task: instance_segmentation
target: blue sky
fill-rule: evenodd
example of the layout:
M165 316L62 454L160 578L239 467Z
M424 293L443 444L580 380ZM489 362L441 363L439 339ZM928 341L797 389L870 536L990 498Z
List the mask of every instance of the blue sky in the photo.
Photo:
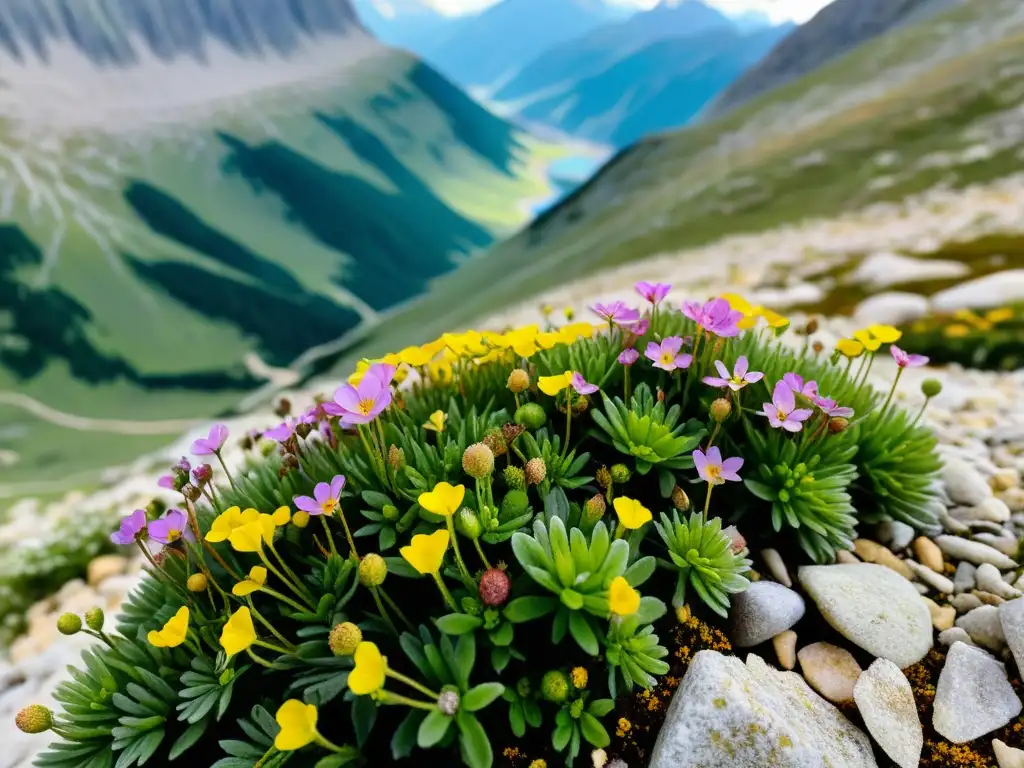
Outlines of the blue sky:
M768 13L774 21L791 20L802 22L808 19L824 6L828 4L829 0L705 0L709 5L713 5L727 13L737 13L754 9ZM446 14L455 15L475 11L497 2L497 0L424 0ZM647 9L657 4L660 0L608 0L621 5ZM401 2L393 2L394 5L400 6Z

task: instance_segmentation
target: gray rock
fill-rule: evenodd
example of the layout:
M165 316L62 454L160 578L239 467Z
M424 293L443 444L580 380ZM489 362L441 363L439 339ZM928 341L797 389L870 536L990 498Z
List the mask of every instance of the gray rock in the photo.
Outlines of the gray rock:
M742 648L755 646L790 628L803 617L805 610L804 600L798 593L777 583L768 581L753 582L745 591L733 596L730 614L730 639L734 646Z
M959 642L952 644L937 683L932 724L936 731L951 742L962 743L976 739L1004 726L1021 713L1022 705L1009 682L1004 665L984 651Z
M966 613L983 605L982 600L973 593L963 593L956 595L950 599L951 605L956 609L958 613Z
M1008 600L1014 599L1022 596L1020 591L1003 579L1002 575L996 567L986 563L978 567L976 574L977 589L991 593Z
M918 563L914 560L906 559L904 562L921 582L933 589L944 594L953 594L954 586L953 582L947 577L938 573L927 567Z
M987 532L982 532L973 534L973 539L990 547L998 551L1011 558L1017 553L1019 547L1019 543L1016 537L1011 533L1007 531L1000 531L999 535Z
M944 646L951 646L957 642L962 642L968 645L975 646L976 644L970 637L966 631L958 627L952 627L939 633L938 638L938 642Z
M887 521L878 525L876 531L876 535L879 541L885 544L894 552L898 552L908 547L915 537L916 532L913 527L904 523L897 521Z
M961 521L984 521L998 523L1007 522L1010 518L1010 510L1006 503L1000 499L993 497L988 497L980 503L970 507L958 507L951 510L950 515Z
M976 566L966 561L961 561L957 566L953 581L954 583L954 593L968 592L976 587Z
M954 518L943 511L939 516L940 523L943 529L952 534L962 534L969 533L970 529L965 523Z
M829 703L815 693L798 674L773 670L759 656L749 654L745 665L737 658L706 650L697 653L672 701L651 756L650 768L715 768L727 765L732 768L824 768L829 765L850 768L876 768L870 740Z
M1019 670L1024 670L1024 598L1019 598L1000 605L997 610L999 619L1005 640L1015 658Z
M889 757L901 768L917 768L923 746L923 732L910 683L896 664L884 659L877 659L859 678L854 688L854 698L869 733Z
M945 462L942 476L946 491L951 499L955 502L974 507L993 495L993 491L980 473L973 466L958 458L948 457Z
M1016 567L1017 563L1005 554L985 544L950 535L940 535L935 538L935 542L945 554L958 560L966 560L975 564L989 563L1001 569L1010 569Z
M955 625L965 630L977 644L998 652L1005 646L1006 640L999 617L999 608L992 605L983 605L958 618Z
M892 570L878 565L863 563L855 565L805 566L800 568L798 574L799 581L829 623L846 638L877 657L886 658L903 668L919 662L932 647L932 627L929 611L912 585Z

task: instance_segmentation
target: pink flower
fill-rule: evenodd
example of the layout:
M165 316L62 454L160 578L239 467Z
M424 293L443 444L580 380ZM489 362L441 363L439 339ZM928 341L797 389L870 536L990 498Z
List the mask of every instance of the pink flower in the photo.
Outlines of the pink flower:
M738 472L744 464L744 459L737 457L733 457L723 460L718 446L713 446L705 453L697 448L692 455L694 464L701 479L712 485L720 485L728 481L741 481Z
M728 387L734 391L739 391L749 384L763 380L764 374L760 372L748 372L749 363L745 356L740 356L736 362L732 376L723 362L719 360L715 360L715 365L721 377L707 377L703 378L704 383L716 387Z
M325 482L317 483L314 489L314 497L300 496L294 498L295 505L298 509L313 515L319 515L324 514L331 515L338 504L347 478L342 475L336 475L329 484Z
M599 390L598 386L587 382L579 372L573 372L571 379L571 385L578 394L585 395L593 394Z
M740 311L732 310L728 301L722 298L715 298L702 305L697 302L684 302L682 312L687 317L695 322L706 331L722 337L733 337L739 335L738 321L744 317Z
M130 514L122 518L118 530L110 535L110 539L114 544L127 546L132 544L144 537L147 525L147 521L146 512L141 509L137 509Z
M223 424L215 424L211 428L206 438L201 438L197 439L192 443L191 448L192 453L196 455L209 455L219 453L225 442L229 434L227 426Z
M175 478L171 475L163 475L158 479L157 484L159 487L172 490L176 490L175 485Z
M609 304L603 304L597 303L592 306L591 310L608 322L621 326L627 326L636 322L640 319L640 312L636 309L628 307L623 301L616 301Z
M812 400L817 407L829 418L851 418L855 413L854 409L847 407L841 407L837 405L836 401L830 398L820 397L815 396Z
M787 373L783 376L783 380L790 389L795 393L801 394L813 400L818 394L818 385L816 381L809 381L805 383L802 377L795 373Z
M639 359L639 352L634 348L630 347L622 351L619 355L617 359L619 363L625 366L631 366Z
M650 320L646 317L639 320L628 327L629 333L637 337L642 337L648 332L650 325Z
M653 284L645 281L641 281L635 284L635 289L639 295L651 303L655 305L663 301L671 289L671 284L657 283Z
M909 354L894 344L890 346L890 353L900 368L912 368L921 367L927 365L930 359L929 357L917 354Z
M331 426L330 422L325 420L320 423L318 428L321 436L326 443L333 449L338 448L338 438Z
M289 419L277 426L264 432L263 436L281 443L285 442L291 438L295 433L296 419Z
M661 343L649 342L644 355L654 362L654 367L670 372L675 370L688 368L692 361L692 355L680 353L683 342L683 338L676 336L664 338Z
M183 511L176 509L169 509L162 518L149 523L148 532L151 539L165 545L172 544L180 539L184 539L188 541L194 541L194 535L189 525L188 518Z
M813 415L813 411L809 409L796 409L794 392L785 381L778 381L775 386L773 393L773 403L763 403L763 411L758 413L768 417L770 424L773 428L781 428L794 433L802 430L804 422Z
M371 423L392 403L391 382L396 370L394 366L382 363L372 364L357 386L347 384L337 389L334 395L334 402L323 404L324 409L328 414L341 416L343 427Z

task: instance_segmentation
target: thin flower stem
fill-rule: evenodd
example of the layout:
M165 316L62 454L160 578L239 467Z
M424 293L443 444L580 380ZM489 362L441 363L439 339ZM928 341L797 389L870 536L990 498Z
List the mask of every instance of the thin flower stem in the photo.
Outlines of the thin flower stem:
M367 436L368 430L362 425L358 425L357 430L359 435L375 473L382 482L387 482L387 478L381 465L379 456L377 450L370 445L370 441Z
M333 539L332 535L330 532L325 515L319 515L328 543L331 554L337 555L337 551Z
M468 587L471 583L475 587L476 584L469 572L462 557L458 542L458 538L454 527L453 516L447 515L445 519L458 566L464 582Z
M517 410L521 407L518 393L514 393L513 392L515 405Z
M307 604L307 609L315 612L316 609L311 600L282 574L269 560L261 550L259 554L265 566L294 593Z
M915 427L923 416L930 402L931 398L926 398L921 408L918 412L914 419L909 426L908 429L911 429Z
M713 445L715 438L716 438L721 427L721 422L716 421L716 425L713 431L705 450L709 449Z
M564 457L568 452L570 436L572 411L569 392L569 390L566 390L565 402L566 410L566 423L565 442L561 454Z
M433 576L438 587L441 592L444 599L453 612L460 612L451 594L445 585L439 571L434 571Z
M425 686L401 673L397 672L390 668L386 668L385 674L390 677L411 687L421 693L436 700L439 696L439 694L425 687Z
M844 378L848 378L854 362L855 358L849 356L846 368L844 372Z
M622 538L626 530L624 525L620 521L617 525L614 538L615 540Z
M416 628L401 610L395 602L381 586L376 588L375 588L390 608L412 632L416 632Z
M262 757L254 764L254 768L263 768L264 764L267 760L277 749L272 745Z
M706 524L708 517L710 502L711 497L714 486L712 483L708 483L708 488L704 508L702 514L702 524Z
M113 649L115 647L111 639L106 634L101 631L94 631L84 627L81 631L85 634L89 635L104 642Z
M343 753L345 749L338 746L321 735L318 731L314 731L314 741L320 746L330 751L337 753Z
M381 617L387 624L396 637L400 635L394 623L385 607L377 590L375 587L371 587L370 589L379 613Z
M379 696L379 702L386 704L398 704L431 711L436 710L436 703L431 703L419 701L388 691L381 690Z
M232 488L237 491L238 490L236 485L231 474L228 469L222 457L220 450L214 452L217 458L227 477Z
M158 578L162 578L179 592L185 596L187 602L190 601L190 595L185 589L166 573L163 568L158 565L150 552L143 542L137 539L136 542L139 548L154 571L154 575Z
M211 544L203 538L203 546L233 579L240 580L241 576L229 565L227 563Z
M301 580L288 566L284 559L276 549L272 542L267 545L267 546L276 557L282 569L292 582L299 586L308 598L312 599L312 595L305 588Z
M897 372L887 398L881 408L879 413L884 414L893 399L897 386L904 370L903 366L898 368Z
M252 660L258 663L267 668L272 669L274 668L273 664L269 662L265 659L255 653L250 647L245 650Z
M257 639L253 641L253 644L272 650L285 655L289 655L293 653L293 651L262 640Z
M486 556L483 551L478 538L474 538L473 541L476 550L486 569L490 570L491 566Z
M279 640L290 649L288 652L293 653L296 649L295 645L282 635L255 607L251 597L245 598L249 606L251 613Z
M631 366L625 366L624 377L624 402L628 404L630 402L631 392L630 374Z
M351 549L351 555L358 559L359 557L353 536L347 523L347 519L345 516L344 512L339 504L337 508L338 515L342 523L346 536L346 538Z

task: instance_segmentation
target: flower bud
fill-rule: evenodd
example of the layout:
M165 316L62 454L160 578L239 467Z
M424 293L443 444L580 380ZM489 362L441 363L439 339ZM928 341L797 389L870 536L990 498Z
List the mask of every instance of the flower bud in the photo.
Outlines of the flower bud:
M513 465L509 465L504 470L503 475L506 483L511 490L523 490L525 487L525 475L522 469Z
M847 419L842 417L832 417L828 423L828 428L831 433L836 434L845 431L848 427L849 423Z
M85 613L84 617L86 626L90 629L96 632L102 631L105 621L105 616L103 610L98 607L94 607Z
M380 586L384 582L388 572L386 561L379 554L371 553L364 556L360 562L358 570L359 581L363 586L370 587L375 587Z
M528 697L532 692L532 685L530 681L527 677L521 677L516 684L516 693L522 698Z
M588 670L578 665L571 670L570 676L573 687L579 690L585 689L587 686L589 678Z
M610 472L606 466L601 466L596 472L596 481L601 488L608 489L612 483L612 477Z
M301 510L298 510L292 517L292 522L297 528L302 529L306 528L310 521L310 517L309 513Z
M454 690L448 689L441 692L437 700L438 709L445 715L452 718L458 711L460 703L459 694Z
M211 481L213 476L213 467L209 464L200 464L192 470L192 477L195 483L201 486Z
M395 522L402 516L399 510L395 505L389 504L385 504L382 509L382 514L385 520L389 522Z
M189 591L195 593L200 593L206 591L208 584L208 580L204 573L195 573L188 578L186 584Z
M488 431L483 440L483 444L487 446L492 452L495 457L499 457L503 455L507 452L507 446L500 428L496 427Z
M388 461L392 468L397 471L405 467L406 465L406 459L404 449L395 445L390 445L388 452Z
M475 443L466 449L462 458L462 465L465 472L472 477L479 479L489 476L494 470L494 453L485 443Z
M268 457L274 453L277 449L279 444L275 441L267 439L262 439L257 441L257 446L261 455L264 457Z
M70 636L76 634L82 630L83 624L81 617L72 613L64 613L58 618L56 626L58 630L61 634Z
M559 670L550 670L544 674L541 684L541 691L544 698L549 701L555 703L561 703L565 701L569 694L569 682L565 673Z
M572 414L576 416L586 412L589 407L590 397L583 394L577 394L572 397L571 408Z
M482 525L479 517L475 511L468 507L462 507L459 511L455 521L455 525L459 533L471 539L477 539L482 533Z
M484 605L490 607L496 607L502 605L508 598L511 586L511 581L505 570L501 568L490 568L482 574L479 585L479 596Z
M239 447L244 451L250 451L254 446L254 442L252 437L247 434L238 439L238 443Z
M507 492L502 501L499 515L503 522L506 522L522 515L526 512L529 506L529 499L525 490L516 490L514 489Z
M282 397L278 401L275 407L274 412L278 417L283 419L289 415L292 407L289 399Z
M191 464L187 457L182 456L171 468L175 474L182 474L187 476L191 470Z
M314 428L313 424L306 422L300 422L295 427L295 433L300 439L304 439L310 435Z
M631 470L624 464L619 463L612 466L610 472L613 481L619 484L623 484L629 481L632 475Z
M537 457L529 460L525 466L524 472L526 481L529 485L538 485L546 478L546 462L541 458Z
M819 328L819 322L817 318L811 318L807 323L805 327L805 331L806 335L811 335L817 332Z
M722 532L729 538L731 549L734 554L741 554L747 547L746 540L734 524L723 529Z
M15 715L15 723L17 728L25 734L39 734L50 730L53 725L53 714L51 710L41 704L33 704L22 709Z
M531 382L528 373L524 370L517 368L510 373L507 382L508 389L514 393L520 393L526 391L529 387Z
M824 350L824 344L819 340L815 340L812 345L812 348L815 354L821 354Z
M721 423L728 419L732 412L732 405L728 399L724 398L717 398L712 403L710 407L710 413L712 417L716 422Z
M688 605L684 604L675 608L675 613L677 620L680 624L685 624L691 618L691 612Z
M360 628L352 622L342 622L333 627L329 635L329 646L334 656L352 656L363 638Z
M680 512L686 512L690 509L691 503L685 491L678 485L676 485L673 490L671 495L671 499L674 509Z
M540 428L545 425L547 418L543 408L538 403L526 403L516 410L514 417L515 422L529 429L535 430Z
M501 430L502 436L507 446L511 446L518 437L525 431L525 427L520 424L511 423L507 423L501 426Z
M937 379L933 378L929 378L922 381L921 390L925 397L929 399L935 397L941 393L943 388L941 382Z
M185 498L192 502L197 501L202 495L202 491L198 486L191 483L187 483L181 487L181 492Z
M145 509L148 519L152 520L161 517L166 510L166 504L162 501L158 499L154 499L150 503L146 505Z
M589 525L595 525L603 516L606 510L606 503L604 497L600 494L595 494L584 503L583 512L585 522Z
M657 393L657 401L660 403L664 403L666 398L665 392L660 388L658 388Z

